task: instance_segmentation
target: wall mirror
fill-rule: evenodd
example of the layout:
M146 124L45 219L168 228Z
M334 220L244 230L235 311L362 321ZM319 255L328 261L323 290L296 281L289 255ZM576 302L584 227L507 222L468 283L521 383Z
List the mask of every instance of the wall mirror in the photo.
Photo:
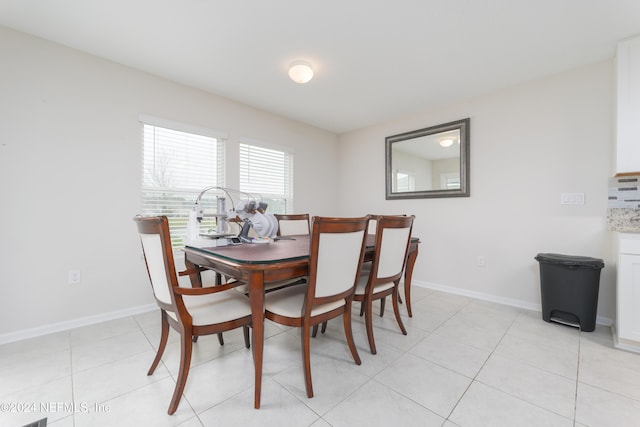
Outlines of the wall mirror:
M404 133L385 138L386 152L386 199L432 198L441 197L469 197L469 148L470 118L460 120Z

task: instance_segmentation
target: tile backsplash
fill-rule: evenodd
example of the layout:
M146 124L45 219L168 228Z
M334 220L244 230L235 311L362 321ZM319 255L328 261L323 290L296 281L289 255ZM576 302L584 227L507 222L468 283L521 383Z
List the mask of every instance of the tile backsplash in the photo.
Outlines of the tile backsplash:
M607 224L610 229L614 231L625 232L640 232L640 173L636 174L625 174L616 176L609 179L607 219Z

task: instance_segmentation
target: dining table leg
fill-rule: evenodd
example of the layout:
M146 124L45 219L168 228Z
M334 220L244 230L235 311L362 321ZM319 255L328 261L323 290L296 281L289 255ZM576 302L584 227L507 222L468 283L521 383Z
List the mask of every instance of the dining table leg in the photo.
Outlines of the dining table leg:
M186 270L191 272L189 275L192 287L196 288L202 288L202 280L201 275L199 269L200 266L195 264L188 260L185 255L185 264Z
M416 244L415 250L410 250L408 257L405 272L404 291L405 295L406 305L409 317L412 317L411 298L410 290L413 271L418 254L418 247Z
M261 401L262 368L263 362L264 336L264 275L262 271L254 271L249 274L249 297L252 315L252 345L255 369L254 409L259 409Z

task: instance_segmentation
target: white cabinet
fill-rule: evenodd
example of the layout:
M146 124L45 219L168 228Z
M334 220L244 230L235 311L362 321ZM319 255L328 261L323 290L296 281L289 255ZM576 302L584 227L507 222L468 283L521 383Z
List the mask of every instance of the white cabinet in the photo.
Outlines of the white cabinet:
M640 234L618 233L617 299L617 323L616 328L617 338L616 346L625 349L640 352Z
M616 98L616 156L615 173L640 173L640 36L618 42L616 64L617 89ZM617 347L640 352L640 233L617 233L617 252L618 256L617 277L617 305L615 341ZM635 218L635 209L629 209L634 216Z
M616 63L617 83L617 94L616 153L616 173L640 172L640 37L636 37L618 43Z

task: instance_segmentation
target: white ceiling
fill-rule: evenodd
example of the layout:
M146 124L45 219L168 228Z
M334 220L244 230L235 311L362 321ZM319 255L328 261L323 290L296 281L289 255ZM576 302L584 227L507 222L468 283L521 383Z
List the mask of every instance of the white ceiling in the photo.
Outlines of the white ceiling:
M0 24L271 112L340 134L401 116L614 57L616 41L640 34L640 0L176 0L0 0ZM288 65L295 60L306 60L314 66L315 78L305 86L294 83L287 76Z

